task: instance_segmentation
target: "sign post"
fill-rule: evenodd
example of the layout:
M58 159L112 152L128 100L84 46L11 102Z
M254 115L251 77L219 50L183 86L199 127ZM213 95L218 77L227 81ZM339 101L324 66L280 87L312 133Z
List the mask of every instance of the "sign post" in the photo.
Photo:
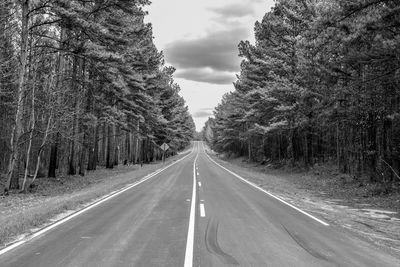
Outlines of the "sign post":
M168 144L164 143L161 145L161 149L163 150L163 164L165 161L165 150L166 152L169 148Z

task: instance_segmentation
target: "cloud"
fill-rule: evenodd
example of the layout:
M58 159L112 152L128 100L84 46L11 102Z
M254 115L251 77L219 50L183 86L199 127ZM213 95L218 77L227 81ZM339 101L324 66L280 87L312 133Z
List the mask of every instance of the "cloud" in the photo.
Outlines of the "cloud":
M238 3L236 4L232 4L225 6L217 7L213 8L209 8L209 10L217 14L226 18L238 18L243 17L254 14L254 10L249 4L245 3Z
M235 73L226 72L222 71L218 71L207 68L191 68L187 69L182 69L177 71L174 76L178 78L182 78L187 80L216 84L231 84L235 79L236 78Z
M168 61L178 68L185 68L208 67L215 70L226 71L239 71L239 62L237 44L248 36L248 30L244 28L233 28L235 29L224 30L210 33L198 39L180 40L168 44L165 49L165 53Z
M213 112L211 111L206 111L206 109L201 109L201 110L194 112L193 117L198 118L206 118L212 116L213 116Z
M212 112L214 111L214 108L203 108L199 110L203 111L207 111Z
M235 74L240 70L240 59L238 56L238 50L237 45L239 41L247 38L249 34L248 30L242 27L227 29L208 33L200 38L192 39L178 40L168 44L165 49L166 60L179 70L175 76L189 80L212 83L223 84L228 84L235 80Z

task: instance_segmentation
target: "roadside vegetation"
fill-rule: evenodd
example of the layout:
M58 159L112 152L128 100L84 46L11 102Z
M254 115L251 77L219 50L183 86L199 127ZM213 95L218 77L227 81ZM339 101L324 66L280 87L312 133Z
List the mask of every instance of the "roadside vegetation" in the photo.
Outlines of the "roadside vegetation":
M288 167L292 169L315 170L319 166L332 166L339 175L344 174L345 185L353 185L350 195L366 197L398 195L400 182L400 60L400 6L397 0L328 0L277 0L272 10L266 13L263 19L255 24L255 45L243 40L239 45L239 54L243 58L240 75L234 85L234 91L225 95L214 111L214 117L208 120L203 131L204 138L214 151L229 157L245 157L247 161L277 168ZM338 187L333 176L329 186ZM392 201L393 208L398 209Z
M127 1L123 0L100 1L62 0L2 0L0 4L0 183L5 196L21 192L43 192L49 184L37 181L43 177L53 178L79 174L84 185L88 180L85 176L88 171L96 170L99 166L111 169L117 165L144 164L163 158L161 145L166 142L169 146L166 156L174 155L188 145L193 136L195 126L184 100L179 94L180 89L173 79L174 68L165 66L163 55L154 45L151 25L144 22L146 13L143 9L150 2L146 0Z

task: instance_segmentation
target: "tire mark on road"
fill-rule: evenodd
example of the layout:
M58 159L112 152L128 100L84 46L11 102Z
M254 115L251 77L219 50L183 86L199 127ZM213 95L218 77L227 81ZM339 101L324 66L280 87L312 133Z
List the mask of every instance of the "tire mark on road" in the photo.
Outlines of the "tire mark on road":
M218 239L218 233L219 223L212 219L209 219L207 225L206 230L205 241L206 247L209 252L214 254L220 257L224 263L231 265L239 265L238 261L232 256L223 251L219 244Z
M282 226L291 238L302 248L308 253L314 257L318 259L326 261L331 263L335 263L331 258L317 251L313 248L305 241L301 237L301 236L296 233L294 233L289 230L283 225L281 224Z

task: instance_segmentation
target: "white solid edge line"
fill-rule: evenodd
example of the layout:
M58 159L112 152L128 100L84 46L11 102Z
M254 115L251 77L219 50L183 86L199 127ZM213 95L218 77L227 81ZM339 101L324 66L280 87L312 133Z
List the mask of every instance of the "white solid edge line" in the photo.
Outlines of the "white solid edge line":
M118 191L99 200L82 209L77 211L66 217L55 222L32 234L26 237L24 240L18 241L0 250L0 256L15 248L41 235L62 224L97 206L110 199L146 181L172 166L186 158L193 153L194 149L189 154L180 159L161 169L155 171L145 176L140 180L136 182L129 186L119 190Z
M196 161L199 154L197 150L197 154L193 164L193 189L192 196L190 213L188 231L186 246L185 252L185 256L184 267L192 267L193 263L193 258L194 236L195 220L196 200ZM196 147L199 148L199 146Z
M208 158L217 165L223 169L230 173L237 178L246 183L259 190L272 197L285 204L316 221L325 226L329 226L329 224L304 211L291 204L260 187L253 183L243 178L242 177L226 168L215 161L206 153L205 153ZM204 143L203 146L204 148Z
M205 208L204 203L201 203L200 206L200 213L201 217L205 217Z

